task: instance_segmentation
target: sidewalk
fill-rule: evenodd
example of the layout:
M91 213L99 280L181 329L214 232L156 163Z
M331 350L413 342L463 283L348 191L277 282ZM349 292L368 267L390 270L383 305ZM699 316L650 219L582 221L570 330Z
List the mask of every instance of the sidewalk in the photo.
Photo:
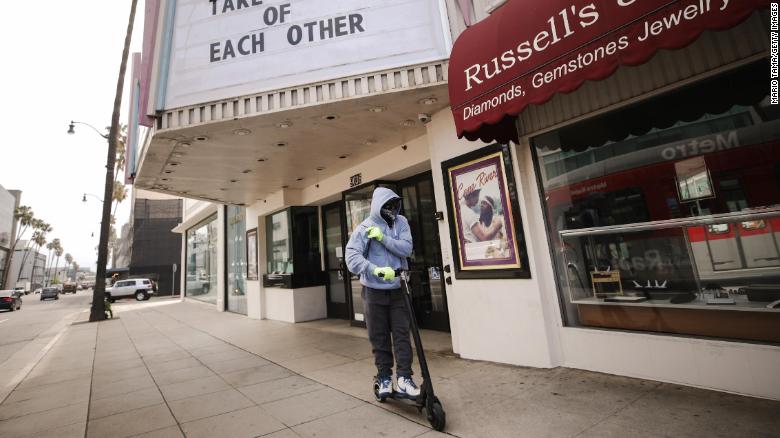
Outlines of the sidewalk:
M284 438L307 437L435 437L444 435L431 430L414 408L374 402L371 390L373 363L364 330L350 328L342 321L321 321L295 325L271 321L259 321L227 313L219 313L204 305L159 299L144 304L124 303L113 306L119 319L93 324L71 324L48 352L0 406L0 437L255 437ZM428 332L424 338L437 392L447 412L447 434L468 437L780 437L780 403L672 385L568 369L542 370L458 359L448 352L447 336Z

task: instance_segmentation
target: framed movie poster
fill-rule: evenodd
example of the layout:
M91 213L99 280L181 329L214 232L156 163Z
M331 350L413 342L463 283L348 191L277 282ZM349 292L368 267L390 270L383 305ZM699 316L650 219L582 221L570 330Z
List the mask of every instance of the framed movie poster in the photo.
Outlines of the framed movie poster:
M259 280L258 271L258 263L257 240L257 228L246 231L247 259L247 280Z
M521 218L519 212L509 149L506 145L495 144L442 163L442 168L449 213L449 222L456 278L530 278Z

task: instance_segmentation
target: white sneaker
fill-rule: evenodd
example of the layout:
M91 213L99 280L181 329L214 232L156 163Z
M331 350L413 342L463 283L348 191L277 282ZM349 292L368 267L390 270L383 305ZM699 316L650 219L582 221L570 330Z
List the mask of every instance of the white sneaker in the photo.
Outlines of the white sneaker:
M402 395L412 398L416 398L420 394L420 390L414 382L411 377L403 377L399 376L397 379L398 392Z
M378 395L382 398L392 396L393 390L392 380L389 376L385 378L379 378L379 386Z

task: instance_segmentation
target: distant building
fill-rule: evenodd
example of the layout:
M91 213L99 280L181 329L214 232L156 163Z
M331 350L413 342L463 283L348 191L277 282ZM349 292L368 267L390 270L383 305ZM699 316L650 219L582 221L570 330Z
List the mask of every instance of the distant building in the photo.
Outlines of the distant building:
M7 190L0 184L0 289L3 289L5 284L5 272L4 272L6 260L10 252L16 232L16 221L14 221L14 212L19 203L21 192L17 190ZM11 285L6 286L11 288Z
M11 275L10 280L10 287L30 283L30 290L44 286L44 276L46 260L46 255L42 252L27 247L28 241L22 240L18 244L13 257L10 270ZM65 278L60 278L61 282Z
M132 223L128 229L131 236L131 243L129 268L131 277L150 277L158 282L158 294L163 295L170 294L174 290L177 294L180 289L180 281L179 276L173 274L173 265L180 263L182 239L181 234L171 232L182 220L182 199L174 197L136 189L133 193ZM125 231L123 226L123 241Z
M114 250L114 254L112 267L115 268L129 267L132 250L132 223L128 222L122 226L120 235L117 240Z

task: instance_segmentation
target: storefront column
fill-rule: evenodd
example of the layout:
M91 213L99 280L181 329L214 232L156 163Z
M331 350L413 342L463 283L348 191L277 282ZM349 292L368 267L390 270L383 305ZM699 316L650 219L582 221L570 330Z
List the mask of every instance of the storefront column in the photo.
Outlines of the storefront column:
M247 303L247 316L253 319L263 319L264 312L262 295L263 293L262 280L263 264L259 261L260 253L264 253L264 246L257 246L257 271L258 275L257 280L253 280L247 279L246 283ZM258 243L262 240L260 234L265 232L265 227L258 224L264 223L259 215L259 203L256 203L246 208L246 230L257 229L257 239ZM247 252L247 262L253 259Z
M220 206L217 213L218 234L217 243L217 291L217 309L222 312L226 311L226 303L225 296L226 284L225 280L226 274L225 264L226 256L226 235L225 228L226 218L225 209Z
M540 282L539 273L534 264L533 251L529 246L532 279L490 280L457 280L453 274L444 274L452 278L452 285L447 286L448 302L453 342L453 350L464 358L485 360L520 365L539 367L553 367L558 365L557 342L553 339L557 330L549 308L543 298L544 282ZM457 139L454 134L455 128L450 110L446 109L434 115L428 127L428 135L436 201L438 211L447 212L441 168L441 162L479 148L481 144ZM448 220L445 213L445 219L439 223L443 263L454 267ZM523 188L518 186L523 219L525 219Z
M180 279L180 287L178 292L180 297L180 301L185 302L186 276L186 265L187 261L186 257L187 249L187 234L186 230L180 233L182 237L181 253L180 262L178 268L178 272Z

